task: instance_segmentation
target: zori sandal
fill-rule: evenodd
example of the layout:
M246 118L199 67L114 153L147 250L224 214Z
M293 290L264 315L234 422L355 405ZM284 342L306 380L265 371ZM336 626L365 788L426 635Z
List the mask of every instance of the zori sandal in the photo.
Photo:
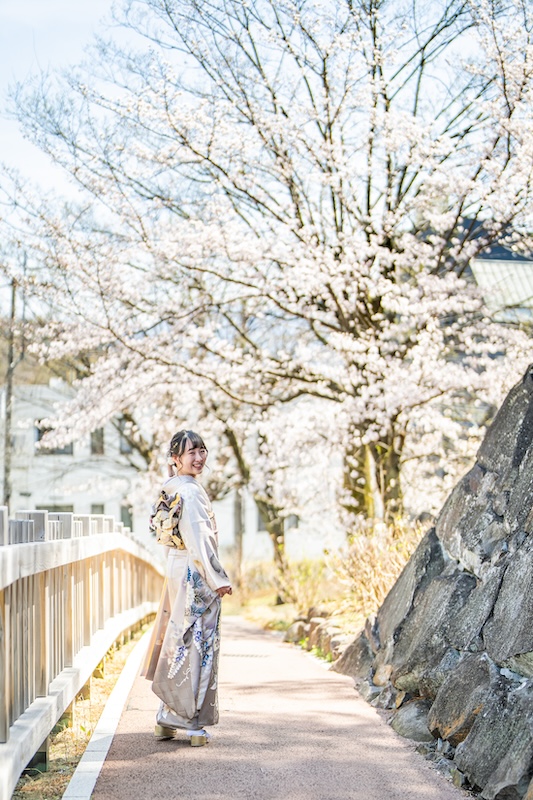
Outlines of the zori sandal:
M205 730L198 730L196 731L187 731L187 733L191 746L196 747L205 745L209 742L210 736Z
M169 739L174 737L175 733L175 729L163 726L156 724L154 731L155 737L158 739Z

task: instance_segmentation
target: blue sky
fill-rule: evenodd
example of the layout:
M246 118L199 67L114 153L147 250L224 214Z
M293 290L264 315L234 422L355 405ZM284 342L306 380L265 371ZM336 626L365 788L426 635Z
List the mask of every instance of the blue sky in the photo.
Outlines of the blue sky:
M17 123L6 118L6 98L9 86L38 71L63 67L79 61L83 56L84 47L89 43L101 19L111 10L112 0L0 0L0 160L6 164L18 168L25 176L32 177L44 186L61 181L57 171L37 148L24 140Z

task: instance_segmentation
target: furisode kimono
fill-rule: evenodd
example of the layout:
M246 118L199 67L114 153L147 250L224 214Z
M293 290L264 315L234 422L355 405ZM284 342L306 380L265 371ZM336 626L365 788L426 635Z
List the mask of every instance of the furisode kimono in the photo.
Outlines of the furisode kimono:
M152 689L161 701L156 724L171 728L199 729L218 723L218 692L219 625L221 602L215 589L231 584L218 559L218 540L216 523L209 499L202 486L191 476L169 478L162 488L170 498L179 495L181 503L178 546L168 546L167 577L143 673L146 678L152 681Z

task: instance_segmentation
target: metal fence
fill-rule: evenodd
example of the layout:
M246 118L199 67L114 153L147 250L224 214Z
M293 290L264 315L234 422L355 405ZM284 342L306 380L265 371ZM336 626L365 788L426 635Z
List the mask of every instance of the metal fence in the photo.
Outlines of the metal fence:
M117 638L157 611L163 583L162 570L153 557L120 523L105 515L90 516L42 511L18 511L14 519L8 519L7 509L0 506L0 799L10 798L19 776Z

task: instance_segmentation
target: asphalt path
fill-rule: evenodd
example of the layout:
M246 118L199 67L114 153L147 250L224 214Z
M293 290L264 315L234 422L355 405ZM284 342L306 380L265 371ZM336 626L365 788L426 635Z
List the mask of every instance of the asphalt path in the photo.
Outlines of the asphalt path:
M413 744L399 737L380 717L376 711L357 696L351 679L327 670L327 666L295 646L237 617L224 617L223 621L219 696L220 724L212 729L212 741L204 747L191 747L181 732L172 740L156 741L153 732L157 702L146 679L136 677L92 796L96 800L298 800L457 800L466 797L416 753Z

